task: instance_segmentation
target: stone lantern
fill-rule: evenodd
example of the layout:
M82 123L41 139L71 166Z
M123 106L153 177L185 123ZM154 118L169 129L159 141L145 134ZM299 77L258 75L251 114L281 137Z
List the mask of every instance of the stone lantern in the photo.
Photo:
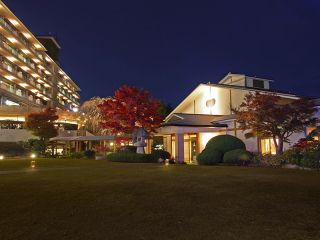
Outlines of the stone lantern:
M135 151L139 154L143 154L145 153L144 148L146 145L145 140L148 136L148 132L143 128L137 128L133 133L133 145L137 147L137 151Z

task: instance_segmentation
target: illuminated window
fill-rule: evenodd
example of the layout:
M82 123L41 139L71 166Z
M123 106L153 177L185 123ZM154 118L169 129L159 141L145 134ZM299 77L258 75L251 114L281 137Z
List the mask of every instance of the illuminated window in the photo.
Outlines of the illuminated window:
M267 138L269 139L261 139L261 152L263 155L266 154L270 154L275 155L276 153L276 148L274 144L274 142L272 138Z

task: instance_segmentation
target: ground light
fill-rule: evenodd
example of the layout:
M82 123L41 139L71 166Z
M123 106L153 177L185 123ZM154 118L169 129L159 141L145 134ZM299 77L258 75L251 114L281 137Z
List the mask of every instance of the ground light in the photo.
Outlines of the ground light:
M37 161L33 160L31 162L31 168L35 168L36 164L36 162Z
M0 160L4 160L4 156L2 155L0 155Z
M36 154L31 154L30 157L31 158L33 159L36 158Z
M170 165L169 160L170 159L166 159L165 162L165 166L169 166Z

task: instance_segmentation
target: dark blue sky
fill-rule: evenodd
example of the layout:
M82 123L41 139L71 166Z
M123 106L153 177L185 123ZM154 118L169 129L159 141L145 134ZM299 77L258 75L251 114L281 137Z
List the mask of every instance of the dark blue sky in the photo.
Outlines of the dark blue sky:
M33 33L41 35L51 32L58 34L59 41L62 46L61 59L62 66L66 71L82 88L82 101L94 96L108 96L113 94L114 90L124 84L139 86L151 91L153 95L174 105L180 101L201 82L216 82L229 72L247 74L276 80L272 88L290 91L305 95L320 96L320 4L318 0L234 0L182 1L126 0L93 0L89 1L63 0L48 1L40 0L9 0L5 2Z

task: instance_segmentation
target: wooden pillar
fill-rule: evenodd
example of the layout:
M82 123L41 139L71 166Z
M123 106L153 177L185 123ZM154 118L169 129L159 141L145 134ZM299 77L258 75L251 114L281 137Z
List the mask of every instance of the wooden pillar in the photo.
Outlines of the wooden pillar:
M184 161L184 134L182 133L179 133L175 134L175 159L177 163L183 163Z

